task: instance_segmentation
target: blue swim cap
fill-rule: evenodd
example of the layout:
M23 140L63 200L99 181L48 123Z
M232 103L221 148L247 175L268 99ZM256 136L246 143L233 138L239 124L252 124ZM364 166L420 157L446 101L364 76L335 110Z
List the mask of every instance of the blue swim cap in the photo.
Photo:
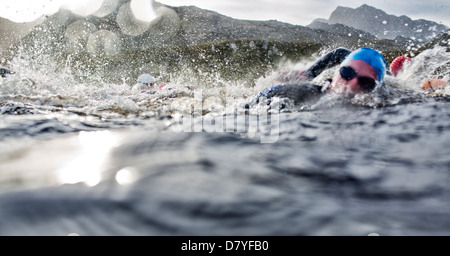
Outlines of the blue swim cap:
M353 60L361 60L373 67L377 74L378 80L380 82L383 80L386 73L387 67L387 63L383 56L382 56L380 52L371 48L365 47L364 47L352 52L344 61L341 66L342 66Z

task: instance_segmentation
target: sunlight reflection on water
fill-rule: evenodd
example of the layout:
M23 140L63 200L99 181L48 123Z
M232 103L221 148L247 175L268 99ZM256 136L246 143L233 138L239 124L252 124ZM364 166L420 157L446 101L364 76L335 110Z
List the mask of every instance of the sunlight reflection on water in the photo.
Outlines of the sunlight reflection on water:
M119 144L118 138L111 132L107 131L102 131L98 132L80 132L75 143L79 144L80 152L75 157L64 166L57 171L59 177L59 181L63 184L73 184L82 182L89 186L96 186L101 180L102 166L111 149Z

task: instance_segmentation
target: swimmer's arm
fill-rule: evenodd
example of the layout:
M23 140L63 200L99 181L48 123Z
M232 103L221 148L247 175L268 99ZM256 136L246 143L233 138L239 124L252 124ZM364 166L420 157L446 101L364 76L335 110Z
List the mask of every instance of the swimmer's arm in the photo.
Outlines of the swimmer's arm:
M351 52L350 50L343 48L338 48L328 53L321 58L317 61L306 71L306 75L309 79L313 79L319 75L325 70L338 65L342 63L345 59Z

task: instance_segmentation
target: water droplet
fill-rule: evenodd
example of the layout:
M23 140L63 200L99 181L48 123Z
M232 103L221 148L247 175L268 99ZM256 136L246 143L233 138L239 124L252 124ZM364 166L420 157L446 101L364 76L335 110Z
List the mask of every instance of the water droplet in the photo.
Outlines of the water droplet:
M87 44L87 50L90 54L94 55L113 56L120 52L121 47L121 43L119 37L114 33L110 31L104 30L100 30L90 35Z
M116 177L115 177L117 182L121 185L125 185L130 184L134 182L136 178L136 171L134 168L128 167L130 168L124 168L117 172Z

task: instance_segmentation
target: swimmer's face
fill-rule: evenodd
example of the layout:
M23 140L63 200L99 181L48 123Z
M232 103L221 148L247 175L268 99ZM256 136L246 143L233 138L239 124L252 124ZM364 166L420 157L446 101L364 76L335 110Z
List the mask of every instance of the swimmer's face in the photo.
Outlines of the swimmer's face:
M155 88L155 83L151 83L145 84L139 83L139 90L151 90Z
M337 74L333 80L330 90L334 92L343 94L352 97L358 94L368 93L372 91L376 85L377 78L377 74L375 70L370 65L363 61L359 60L355 60L348 62L345 66L341 67Z

